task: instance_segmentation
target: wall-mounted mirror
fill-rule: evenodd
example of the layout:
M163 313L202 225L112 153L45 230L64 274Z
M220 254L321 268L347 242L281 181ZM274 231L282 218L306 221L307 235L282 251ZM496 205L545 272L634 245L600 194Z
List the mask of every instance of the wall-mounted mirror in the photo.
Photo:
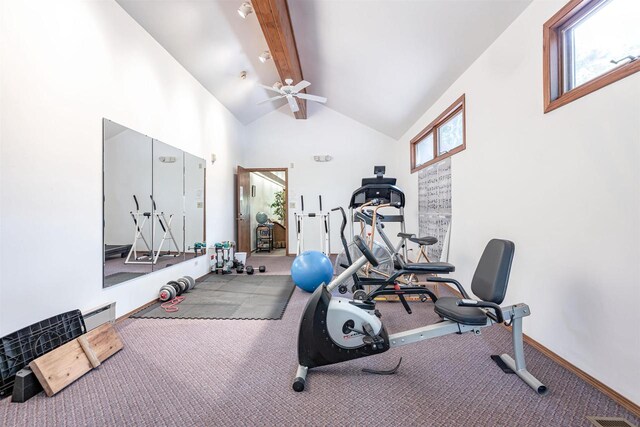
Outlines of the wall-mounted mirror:
M153 265L154 270L164 268L179 262L184 259L184 160L183 151L157 140L153 140L153 208L155 217L154 230L154 247L155 259Z
M185 174L184 173L185 206L185 232L186 257L194 257L205 254L206 250L205 243L205 160L184 152Z
M183 260L206 254L204 230L205 188L205 161L200 158L111 121L103 119L103 174L104 266L103 287L109 287L176 264Z

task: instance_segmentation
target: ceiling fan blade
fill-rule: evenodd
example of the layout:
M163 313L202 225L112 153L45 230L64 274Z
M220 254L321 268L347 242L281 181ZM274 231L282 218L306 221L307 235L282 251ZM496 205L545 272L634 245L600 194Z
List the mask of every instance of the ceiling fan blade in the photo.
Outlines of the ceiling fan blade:
M281 96L276 96L265 100L259 101L257 105L258 105L269 102L277 100L285 97L285 95L279 95Z
M294 92L298 92L302 90L311 85L308 81L302 80L292 88L293 93Z
M294 98L293 96L289 95L290 96L286 96L288 103L291 109L291 111L295 113L299 111L299 108L297 102Z
M327 102L327 98L319 96L308 94L302 93L301 93L294 95L300 98L321 103L325 103Z
M265 89L270 91L275 92L279 94L282 94L282 91L273 87L261 84L258 86L260 86Z

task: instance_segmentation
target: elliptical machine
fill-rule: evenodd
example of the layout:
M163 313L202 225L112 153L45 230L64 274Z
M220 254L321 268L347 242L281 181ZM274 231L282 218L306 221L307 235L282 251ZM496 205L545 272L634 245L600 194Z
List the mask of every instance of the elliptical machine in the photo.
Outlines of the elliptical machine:
M455 267L451 264L443 262L435 262L431 263L420 263L402 264L386 278L361 276L356 273L361 272L362 267L352 274L349 281L353 281L352 290L353 300L374 303L375 297L394 296L399 299L408 314L412 314L412 310L405 297L409 295L417 295L423 303L428 297L433 301L437 301L437 296L426 287L412 284L402 286L398 282L403 276L414 274L446 274L455 271ZM347 223L346 213L342 207L338 207L331 210L341 212L342 222L340 234L346 260L346 264L340 264L341 268L348 269L353 263L352 255L344 234ZM344 281L338 285L338 291L342 294L348 293L348 287ZM375 270L375 265L369 264ZM385 239L389 239L382 233Z
M481 300L471 299L460 283L452 279L441 277L432 278L436 281L453 283L464 298L450 297L441 297L434 303L434 311L446 320L438 323L390 335L375 312L375 304L368 301L358 301L332 296L331 291L369 262L376 267L377 261L360 236L354 236L354 242L363 255L328 285L322 285L317 288L308 301L301 320L298 339L298 365L293 385L295 391L300 392L304 390L309 369L382 353L392 348L453 333L460 334L467 332L479 334L481 328L507 322L512 328L512 338L515 359L505 353L495 357L496 363L510 369L539 394L546 394L547 388L526 369L523 346L522 318L531 314L527 304L519 304L503 307L498 306L505 297L515 246L512 241L495 239L488 243L482 255L472 281L472 290ZM373 373L394 373L399 367L399 363L393 370Z

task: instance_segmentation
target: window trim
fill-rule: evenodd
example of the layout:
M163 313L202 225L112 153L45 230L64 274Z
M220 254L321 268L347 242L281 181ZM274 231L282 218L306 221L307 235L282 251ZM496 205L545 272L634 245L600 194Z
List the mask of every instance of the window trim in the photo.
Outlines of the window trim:
M466 121L465 94L463 94L442 113L426 127L410 140L410 163L411 173L416 172L466 149ZM441 155L437 155L438 147L438 133L439 127L447 122L454 116L462 111L462 145L459 146ZM419 143L433 131L433 158L423 164L416 166L416 145Z
M568 91L565 91L565 76L564 65L563 36L562 31L574 24L602 5L606 0L572 0L548 20L543 26L543 67L544 113L547 113L628 76L640 71L640 60L636 60L623 64Z

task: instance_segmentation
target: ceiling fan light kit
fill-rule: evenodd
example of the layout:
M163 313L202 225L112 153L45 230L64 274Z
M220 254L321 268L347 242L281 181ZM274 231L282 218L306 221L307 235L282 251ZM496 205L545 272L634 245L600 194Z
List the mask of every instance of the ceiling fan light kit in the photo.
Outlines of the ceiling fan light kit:
M298 101L295 98L308 100L321 103L326 103L327 98L300 92L312 84L307 81L303 80L293 86L293 80L289 78L285 80L285 85L281 85L278 87L278 82L272 86L260 85L260 86L269 91L278 93L277 96L264 100L257 104L260 104L286 98L287 101L292 112L295 113L299 111Z

